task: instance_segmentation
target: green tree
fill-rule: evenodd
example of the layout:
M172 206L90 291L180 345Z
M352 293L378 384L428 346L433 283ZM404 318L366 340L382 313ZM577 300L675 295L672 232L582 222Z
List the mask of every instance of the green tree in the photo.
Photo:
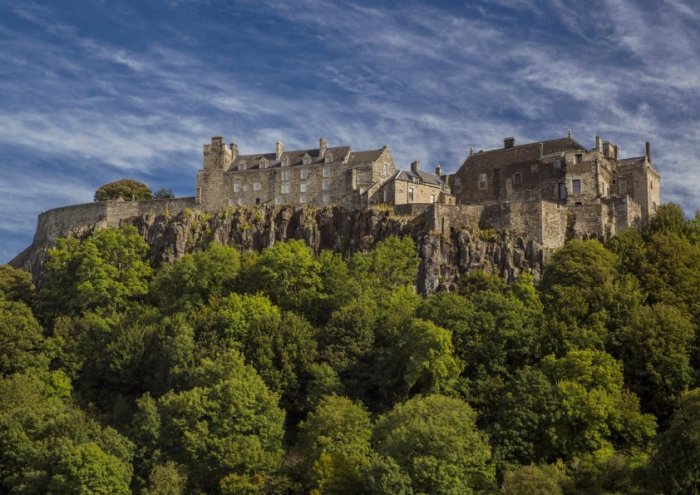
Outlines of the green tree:
M171 391L159 399L158 406L161 418L161 443L164 455L171 460L188 467L194 488L218 494L220 483L228 477L227 486L234 486L232 475L241 482L253 483L257 476L274 474L281 460L284 413L277 407L278 397L270 392L253 368L244 364L242 357L236 351L231 350L222 353L214 360L205 358L192 373L190 383L191 388L179 392Z
M0 376L33 369L38 370L46 369L50 358L49 347L47 342L43 335L42 329L34 317L29 307L22 302L8 301L0 292Z
M321 283L320 275L321 265L315 258L310 248L302 240L291 240L286 242L279 242L268 248L260 255L250 275L253 291L259 290L269 296L271 300L285 309L298 311L303 314L310 313L310 304L317 298Z
M85 311L118 311L124 308L132 301L146 294L152 271L145 258L149 247L133 226L125 226L118 229L106 229L97 231L81 242L74 238L58 239L57 247L49 250L49 258L44 267L41 289L38 294L40 305L45 317L52 318L60 314L77 315Z
M24 494L57 493L108 493L127 494L131 476L131 461L133 445L111 428L104 428L73 405L70 398L70 384L62 373L54 372L40 377L17 374L0 380L0 488L0 492Z
M505 473L502 491L503 495L563 495L564 493L562 486L567 480L567 476L562 466L556 465L537 466L535 465L525 465L508 471Z
M395 236L390 236L376 244L373 250L366 253L359 252L353 255L349 262L352 274L358 278L363 286L369 288L389 290L404 286L414 286L417 277L419 261L415 244L411 238L407 237L400 238Z
M33 305L35 293L35 288L30 274L25 271L13 268L6 264L0 266L0 295L4 295L5 300L23 302L31 307Z
M696 388L683 395L676 411L672 417L668 429L657 437L656 447L650 463L653 469L655 482L659 489L666 495L696 494L700 493L700 389Z
M694 330L688 318L675 307L659 303L653 306L644 306L634 313L630 321L621 329L612 335L612 346L624 364L625 382L640 398L643 409L665 419L669 416L683 391L692 386L694 379L693 369L690 362L694 337Z
M490 450L485 435L475 427L475 413L468 405L460 400L439 395L417 397L398 405L379 419L374 432L376 449L379 454L393 459L400 468L410 479L414 493L449 494L472 494L491 487L494 480L492 469L489 464Z
M144 184L138 181L131 179L124 179L105 184L99 187L96 191L94 197L94 201L100 201L115 200L120 198L124 200L150 200L153 196L152 191Z
M175 197L174 192L170 189L165 188L161 188L153 194L153 199L171 199Z
M168 461L163 464L156 465L152 470L149 477L149 488L144 491L144 495L185 495L187 486L187 476L182 467L171 461Z
M240 256L237 250L217 242L211 242L205 250L185 255L171 265L167 264L162 265L156 273L151 288L151 293L155 302L168 312L181 311L208 303L213 299L225 297L236 288L240 267Z
M298 448L304 459L302 464L303 478L308 489L316 490L320 493L349 494L356 494L362 481L362 472L369 465L372 452L371 445L372 428L369 414L363 407L344 397L327 396L322 398L317 406L300 425Z

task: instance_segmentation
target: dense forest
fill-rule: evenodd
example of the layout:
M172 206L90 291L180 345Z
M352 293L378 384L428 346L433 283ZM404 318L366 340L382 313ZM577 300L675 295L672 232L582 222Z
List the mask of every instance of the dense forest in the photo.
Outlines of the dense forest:
M38 289L27 273L0 266L0 492L11 494L510 494L700 494L700 273L700 215L688 221L679 207L669 204L641 231L626 231L605 244L574 239L550 256L541 282L524 275L512 284L478 272L463 276L459 292L420 297L413 290L419 263L412 239L389 237L371 250L346 257L330 251L315 255L301 240L278 243L258 254L215 243L155 269L146 262L147 245L134 228L101 230L82 240L63 238L50 253Z

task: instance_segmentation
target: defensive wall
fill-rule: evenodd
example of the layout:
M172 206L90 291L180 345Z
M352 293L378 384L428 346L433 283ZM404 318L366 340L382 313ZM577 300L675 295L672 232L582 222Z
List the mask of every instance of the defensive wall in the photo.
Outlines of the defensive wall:
M162 199L143 201L125 201L121 200L98 202L68 206L49 210L39 214L33 245L38 245L50 243L75 231L89 227L103 228L118 227L122 221L128 218L148 215L155 216L178 213L186 208L195 209L199 208L193 197Z

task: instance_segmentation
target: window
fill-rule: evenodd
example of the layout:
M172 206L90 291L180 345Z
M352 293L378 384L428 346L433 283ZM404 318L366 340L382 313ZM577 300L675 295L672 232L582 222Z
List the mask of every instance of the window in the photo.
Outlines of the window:
M330 168L328 167L323 167L322 172L322 177L324 177L325 178L330 176Z
M624 179L621 179L620 178L618 186L620 195L621 194L626 194L626 182Z
M201 187L197 187L196 190L196 201L197 203L201 203L202 188Z
M431 194L430 197L430 204L435 203L435 195Z
M383 165L383 174L384 176L388 175L388 165L389 164L385 163Z
M242 198L240 198L237 200L237 204L240 206L244 205L243 204L243 202Z
M330 194L324 193L322 196L322 200L324 204L329 204L330 202Z
M518 185L522 183L522 175L519 171L518 173L515 173L513 177L513 183L516 185Z
M276 205L280 205L281 203L281 198L279 196L275 196L274 199L274 204Z
M357 185L364 185L368 183L369 181L369 175L368 173L363 171L364 172L358 172L357 175Z
M478 188L483 190L487 188L487 173L483 171L480 175L479 179Z
M575 154L575 163L579 164L583 162L583 155L581 154Z
M305 165L309 165L311 161L311 159L309 155L304 155L302 159L302 163Z
M322 190L325 191L329 191L330 189L330 180L326 179L325 178L322 182Z
M306 195L300 195L299 197L299 201L301 204L305 204L306 202Z
M288 163L288 158L285 156L283 156L280 161L280 165L283 167L284 167L288 166L289 162Z
M332 154L331 153L327 153L324 159L324 162L327 163L331 163L333 160L334 159Z
M253 190L256 191L260 191L261 189L261 183L259 182L255 182L253 185Z
M537 173L538 171L538 163L533 163L531 166L531 172L533 173Z
M235 193L237 193L241 191L241 183L239 182L234 182L233 187L234 194Z
M300 179L302 180L306 180L308 177L308 169L300 169Z
M411 187L409 187L408 190L408 202L411 203L414 201L414 189Z
M238 166L238 170L242 171L246 170L247 165L245 161L242 161Z
M579 179L573 179L572 182L572 193L577 194L581 193L581 180Z
M281 184L281 193L284 194L289 194L290 190L290 186L289 183L285 183Z
M383 199L384 203L388 203L390 194L388 185L385 185L383 189Z
M242 189L245 192L249 191L248 190L248 186L247 184L243 184Z
M260 161L260 168L263 169L267 168L268 164L268 161L264 158L263 157Z
M567 198L567 191L566 184L562 183L558 183L558 196L560 201L565 201Z
M307 192L307 184L305 183L300 183L300 192Z
M288 181L289 179L289 170L286 169L281 171L281 180L284 181Z

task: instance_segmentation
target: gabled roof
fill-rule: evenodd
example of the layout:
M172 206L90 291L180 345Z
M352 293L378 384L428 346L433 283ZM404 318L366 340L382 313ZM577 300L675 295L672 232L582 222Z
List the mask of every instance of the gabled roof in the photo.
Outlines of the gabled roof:
M352 152L350 146L326 147L326 154L330 153L333 157L333 161L342 161L348 155L348 164L356 164L375 161L385 149L383 148L375 150ZM280 160L277 160L276 153L269 153L240 155L236 157L230 165L230 169L234 169L244 161L246 164L246 169L258 169L262 158L268 161L268 168L280 167ZM282 157L286 158L289 166L298 166L303 164L303 157L308 154L311 158L311 164L318 164L324 162L325 156L320 156L318 147L313 149L283 151Z
M398 180L411 182L415 182L415 178L419 180L417 182L440 187L446 184L439 175L421 171L420 170L416 173L406 170L400 170L394 175L394 180Z
M515 146L511 148L503 148L492 150L476 152L469 156L464 162L462 166L469 165L480 165L492 167L504 166L510 164L534 162L540 159L541 155L547 155L565 151L583 150L585 148L572 138L567 136L567 137Z

